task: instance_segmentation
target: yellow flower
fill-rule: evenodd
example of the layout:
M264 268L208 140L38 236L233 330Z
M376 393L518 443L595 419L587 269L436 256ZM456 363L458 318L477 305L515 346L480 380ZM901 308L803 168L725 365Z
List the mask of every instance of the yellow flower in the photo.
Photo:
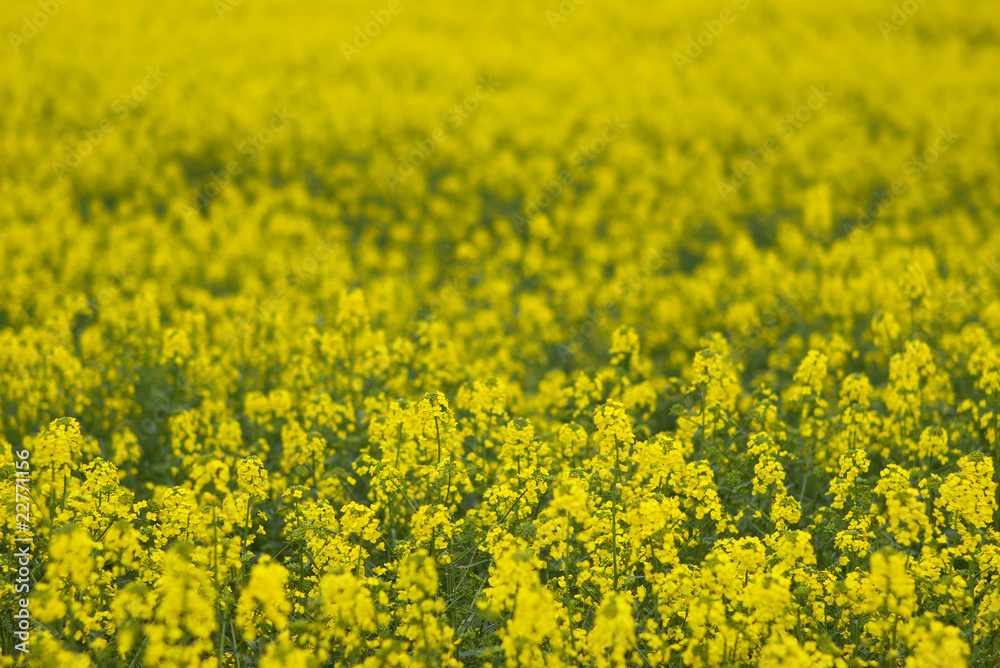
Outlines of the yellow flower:
M254 497L263 498L268 497L269 488L267 471L260 459L255 455L241 459L237 463L237 482L240 490Z
M291 604L286 597L285 588L289 572L281 565L272 561L265 555L250 571L249 580L240 595L236 611L236 620L249 640L254 640L259 634L262 622L267 621L279 632L287 627Z
M992 458L974 452L959 459L960 472L949 474L941 485L936 505L952 514L972 527L982 529L992 523L993 516L997 509L996 494L997 483L993 480L994 470Z
M627 452L635 440L632 430L632 423L621 402L610 400L594 412L594 422L597 428L597 442L602 456L613 460L617 455L620 459Z
M586 642L588 651L597 666L625 666L627 657L635 643L635 632L631 598L627 595L610 591L598 608L593 627L587 635Z
M959 628L945 624L933 619L929 624L917 626L910 637L914 654L906 659L906 668L946 668L952 666L966 665L970 653L970 649Z

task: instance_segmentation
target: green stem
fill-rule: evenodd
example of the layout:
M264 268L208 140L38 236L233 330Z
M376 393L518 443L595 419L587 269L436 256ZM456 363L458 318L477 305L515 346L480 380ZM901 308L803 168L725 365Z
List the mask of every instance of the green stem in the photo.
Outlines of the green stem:
M706 430L705 416L706 396L705 387L703 386L701 390L701 430L699 454L703 456L705 443L705 428Z
M437 417L434 417L437 443L437 469L435 477L438 501L439 505L443 500L440 485L440 479L441 451L442 449L439 422Z
M317 474L316 455L314 450L311 454L311 462L313 485L313 489L316 500L319 500L318 485Z
M619 460L619 441L617 436L615 436L615 466L612 493L612 542L613 580L614 590L618 593L618 582L619 576L617 558L617 516L618 494Z
M400 423L397 443L397 447L394 467L398 470L402 441L403 431L403 427L402 423Z
M224 639L224 617L222 609L222 594L221 585L219 577L219 552L217 517L217 508L213 506L213 550L215 577L217 592L216 606L219 616L219 629L217 645L217 655L218 665L222 666Z
M241 546L241 564L240 583L242 584L245 574L246 568L245 563L242 558L242 554L246 549L250 519L252 498L248 493L247 500L247 512Z

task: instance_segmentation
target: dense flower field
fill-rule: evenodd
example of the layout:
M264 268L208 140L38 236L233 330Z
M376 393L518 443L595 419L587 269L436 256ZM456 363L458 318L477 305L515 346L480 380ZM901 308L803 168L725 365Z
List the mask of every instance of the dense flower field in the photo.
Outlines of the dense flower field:
M1000 17L992 3L738 0L688 2L318 3L224 0L154 4L106 0L4 0L0 19L0 490L5 547L0 552L0 666L657 666L879 667L996 666L1000 660L1000 546L996 459L1000 454Z

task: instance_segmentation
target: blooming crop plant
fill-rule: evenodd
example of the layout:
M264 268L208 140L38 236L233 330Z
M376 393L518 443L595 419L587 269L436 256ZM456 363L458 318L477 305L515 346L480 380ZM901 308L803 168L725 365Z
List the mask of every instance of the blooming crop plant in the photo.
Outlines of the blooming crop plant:
M1000 121L1000 15L990 3L885 1L535 2L328 2L188 0L155 6L121 0L4 0L0 12L0 345L0 664L67 667L576 666L911 668L1000 666Z

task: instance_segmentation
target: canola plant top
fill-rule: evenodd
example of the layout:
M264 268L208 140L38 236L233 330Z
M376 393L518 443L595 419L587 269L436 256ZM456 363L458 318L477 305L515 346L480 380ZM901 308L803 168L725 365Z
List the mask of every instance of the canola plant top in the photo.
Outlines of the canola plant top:
M155 4L89 0L6 0L0 8L0 483L5 549L0 552L0 666L810 666L994 666L1000 659L1000 551L996 462L1000 452L999 15L990 3L917 1L816 3L752 0L670 3L575 0L476 4L398 0L351 3L203 0Z

